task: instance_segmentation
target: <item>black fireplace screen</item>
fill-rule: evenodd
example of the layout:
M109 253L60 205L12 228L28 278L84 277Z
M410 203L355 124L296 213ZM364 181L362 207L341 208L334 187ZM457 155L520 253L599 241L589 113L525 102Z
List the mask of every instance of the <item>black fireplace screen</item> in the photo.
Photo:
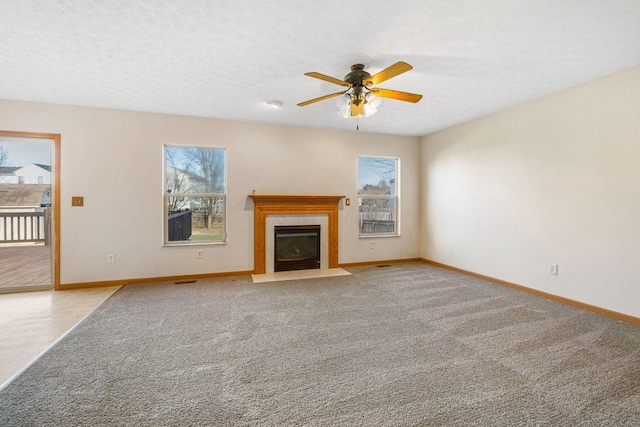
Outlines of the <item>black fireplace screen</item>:
M304 225L302 226L275 226L275 244L274 271L288 271L295 270L316 269L320 269L320 225Z

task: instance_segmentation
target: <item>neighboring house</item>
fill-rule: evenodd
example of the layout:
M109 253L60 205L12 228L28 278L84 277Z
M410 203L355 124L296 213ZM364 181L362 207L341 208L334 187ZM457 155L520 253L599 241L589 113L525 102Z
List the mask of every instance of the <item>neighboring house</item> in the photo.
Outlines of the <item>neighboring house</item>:
M165 167L165 187L168 193L178 194L183 193L189 193L204 192L202 178L197 175L185 170L167 165ZM180 198L178 199L174 199L170 204L170 211L178 211L187 208L192 208L185 199Z
M0 183L18 183L18 179L15 173L17 170L21 169L20 167L16 167L0 166Z
M165 165L165 172L166 188L173 193L183 193L206 192L204 179L196 174L170 165Z
M50 195L51 187L47 184L34 185L24 184L14 184L0 183L0 212L26 212L41 211L41 205L50 203Z
M51 184L51 166L33 163L20 168L14 173L18 178L18 183L31 184Z
M33 163L22 167L0 167L0 183L21 184L51 184L51 166Z

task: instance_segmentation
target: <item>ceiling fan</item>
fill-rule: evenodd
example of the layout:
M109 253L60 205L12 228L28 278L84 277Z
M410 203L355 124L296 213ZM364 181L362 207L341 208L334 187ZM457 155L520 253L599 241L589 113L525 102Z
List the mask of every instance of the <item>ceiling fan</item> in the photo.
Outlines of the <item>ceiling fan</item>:
M336 97L340 97L337 101L338 106L341 110L343 116L350 117L370 116L376 112L382 98L386 98L415 103L421 100L422 95L374 87L378 84L412 69L412 66L404 62L400 61L373 75L364 70L364 64L356 64L351 67L351 72L346 75L343 81L317 72L309 72L304 75L339 85L347 88L346 90L299 103L298 106L305 106L317 102Z

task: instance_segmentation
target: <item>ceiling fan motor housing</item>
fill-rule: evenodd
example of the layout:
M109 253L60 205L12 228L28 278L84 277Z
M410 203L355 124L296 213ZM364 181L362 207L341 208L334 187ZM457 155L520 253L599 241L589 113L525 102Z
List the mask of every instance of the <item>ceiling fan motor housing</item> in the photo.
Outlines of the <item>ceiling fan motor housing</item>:
M366 89L364 82L371 77L370 73L366 72L363 64L356 64L351 66L351 72L345 76L344 81L351 84L351 88L352 92L351 97L353 104L357 105L361 104L364 100L363 89Z
M345 76L344 81L353 85L363 85L363 82L371 77L370 73L366 72L363 64L356 64L351 66L351 72Z

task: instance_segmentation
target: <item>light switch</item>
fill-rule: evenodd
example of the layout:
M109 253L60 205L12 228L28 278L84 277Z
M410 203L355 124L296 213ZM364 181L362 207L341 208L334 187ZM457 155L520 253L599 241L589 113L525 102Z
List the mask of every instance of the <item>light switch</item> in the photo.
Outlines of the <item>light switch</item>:
M72 206L80 207L84 205L83 197L81 196L73 196L72 199Z

